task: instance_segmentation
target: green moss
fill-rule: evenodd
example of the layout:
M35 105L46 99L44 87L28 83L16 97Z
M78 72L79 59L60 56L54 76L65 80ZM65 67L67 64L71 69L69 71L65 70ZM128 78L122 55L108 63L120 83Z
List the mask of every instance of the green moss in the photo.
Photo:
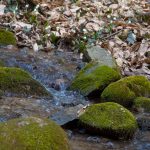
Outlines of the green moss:
M112 137L113 138L122 138L124 139L132 137L137 127L136 119L134 117L131 112L130 112L122 106L116 103L111 102L107 102L107 103L94 104L86 109L84 114L79 117L80 122L84 125L90 129L95 129L96 132L103 135Z
M16 39L13 33L9 31L3 30L5 29L0 29L0 45L16 45Z
M150 96L150 83L148 79L146 77L142 76L129 76L131 77L127 77L120 80L111 84L106 88L105 89L102 93L101 98L104 101L112 101L120 104L127 107L131 106L133 104L133 100L137 97L141 96L148 97Z
M150 113L150 98L142 97L137 97L134 101L134 105L132 106L138 110L142 110L142 111Z
M36 118L34 117L29 117L31 118L17 119L11 120L5 123L1 123L0 126L0 142L1 150L69 150L68 141L65 132L57 125L54 122L47 119Z
M108 85L112 82L113 82L120 79L120 74L118 72L111 68L107 66L99 65L101 64L94 62L90 62L92 63L87 64L77 75L73 81L70 88L72 90L78 90L85 96L89 95L90 93L95 91L97 90L101 91Z
M5 64L1 59L0 61L0 67L4 67L5 65Z
M28 73L18 68L0 67L0 90L6 95L24 96L32 96L30 95L37 96L50 96L50 95L42 85L31 77Z

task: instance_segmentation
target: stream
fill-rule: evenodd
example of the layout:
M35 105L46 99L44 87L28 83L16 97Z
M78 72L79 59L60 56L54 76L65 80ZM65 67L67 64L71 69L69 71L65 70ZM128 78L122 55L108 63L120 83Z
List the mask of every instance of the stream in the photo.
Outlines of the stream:
M50 100L40 98L38 99L34 97L25 98L11 97L3 97L0 101L0 121L6 121L13 118L23 117L30 116L34 116L49 117L60 125L63 125L77 118L79 112L82 108L90 103L90 102L77 92L67 91L67 89L76 74L84 65L84 64L77 53L68 50L64 51L55 50L48 52L38 51L40 52L34 52L26 48L19 49L12 47L0 47L0 60L4 62L6 66L13 67L18 67L23 69L30 73L34 79L38 80L54 97ZM65 128L66 133L67 132L72 150L106 150L110 149L119 150L150 150L150 132L144 128L138 130L133 139L128 141L116 141L106 138L100 136L90 135L85 133L84 129L79 129L75 127L74 129L70 128Z

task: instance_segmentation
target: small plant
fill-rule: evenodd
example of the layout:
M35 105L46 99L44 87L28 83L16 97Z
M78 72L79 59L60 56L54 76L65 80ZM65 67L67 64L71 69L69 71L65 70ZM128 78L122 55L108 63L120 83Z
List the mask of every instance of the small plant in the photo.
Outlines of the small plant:
M86 48L86 43L84 41L80 40L76 40L75 43L75 48L78 49L79 52L84 52Z
M53 44L56 45L59 39L58 35L57 37L56 34L52 32L50 36L50 39Z

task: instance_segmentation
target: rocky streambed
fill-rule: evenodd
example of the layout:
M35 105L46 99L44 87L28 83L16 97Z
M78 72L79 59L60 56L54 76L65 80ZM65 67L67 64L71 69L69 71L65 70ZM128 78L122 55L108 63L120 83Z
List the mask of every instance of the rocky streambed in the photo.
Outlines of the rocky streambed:
M31 95L32 96L23 97L13 96L9 93L7 93L7 96L3 96L0 100L0 121L3 122L15 118L34 116L38 116L46 118L50 118L60 125L63 125L76 119L81 112L92 102L81 95L87 96L92 89L89 90L85 89L81 91L82 95L75 91L76 88L78 88L74 82L73 91L69 91L67 90L75 76L84 65L78 54L71 51L64 51L54 50L50 52L34 52L26 48L20 49L13 47L7 47L0 47L0 54L1 66L16 67L21 68L31 74L33 78L40 82L51 94L51 96L47 98L35 96ZM141 129L136 131L136 132L131 140L113 140L100 136L88 134L83 127L79 127L75 122L73 127L65 126L65 130L68 135L70 144L72 150L104 150L108 149L123 150L150 150L150 133L148 130L150 125L149 114L150 113L146 113L142 110L139 117L139 113L137 116L139 118L143 118L138 122L141 122ZM116 73L115 80L110 78L109 82L115 81L120 78ZM105 68L111 76L112 72L109 71ZM77 78L77 81L80 81L80 78ZM92 83L96 82L92 79ZM85 71L84 74L89 72ZM97 74L95 72L95 77ZM95 79L99 79L98 77ZM90 84L90 80L88 80ZM100 87L104 87L104 85Z

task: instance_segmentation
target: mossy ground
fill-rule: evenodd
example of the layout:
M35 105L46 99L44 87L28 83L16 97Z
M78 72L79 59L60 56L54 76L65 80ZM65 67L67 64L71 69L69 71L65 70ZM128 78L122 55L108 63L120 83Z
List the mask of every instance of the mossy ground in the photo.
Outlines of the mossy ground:
M13 33L9 31L3 30L5 29L0 29L0 45L16 45L16 39Z
M102 101L110 101L118 103L126 107L131 107L133 103L133 100L137 97L141 96L148 97L150 96L150 83L148 79L146 77L142 76L131 76L122 79L116 82L112 83L107 87L106 87L102 93L101 97Z
M92 92L98 90L102 91L106 86L110 84L110 83L120 79L120 74L118 72L111 68L107 66L103 66L98 63L92 62L88 64L77 74L77 75L73 81L70 88L72 90L77 90L79 91L85 96L89 95Z
M5 94L17 96L32 96L30 95L37 96L50 96L50 95L42 85L40 85L40 83L35 80L26 72L21 69L17 68L4 67L0 67L0 90Z
M142 111L150 113L150 98L142 97L138 97L134 100L134 104L133 107L138 110L141 110L142 108Z
M29 117L31 118L21 119L17 119L11 120L5 123L0 123L0 149L3 150L69 150L69 147L67 137L64 131L57 125L54 122L47 119L43 119L34 117Z
M87 108L84 114L79 117L80 122L86 127L87 127L90 129L95 129L95 131L101 135L109 136L113 138L121 138L126 139L132 137L137 127L136 119L134 117L131 112L130 112L126 109L120 105L116 103L110 102L106 102L108 103L95 104Z

